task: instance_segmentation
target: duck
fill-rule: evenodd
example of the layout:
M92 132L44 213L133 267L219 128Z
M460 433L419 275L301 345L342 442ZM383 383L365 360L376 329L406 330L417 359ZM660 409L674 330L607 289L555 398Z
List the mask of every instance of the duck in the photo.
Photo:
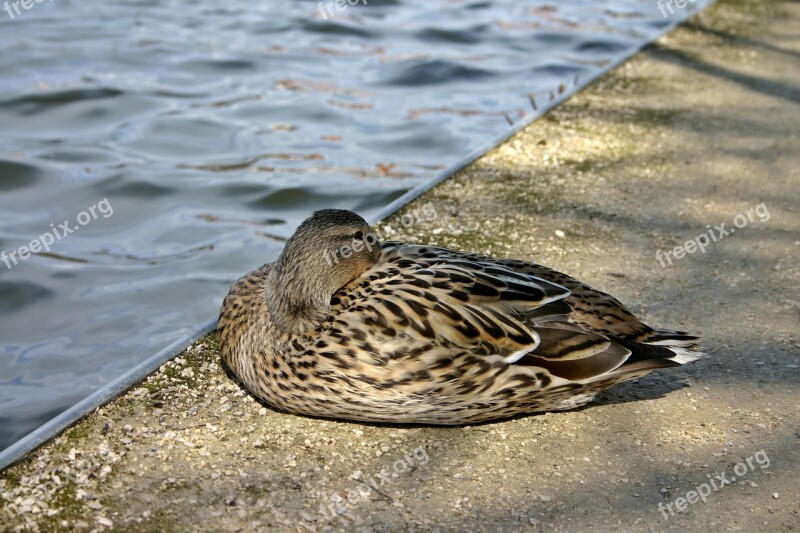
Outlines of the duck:
M237 379L257 398L279 411L309 416L372 423L443 425L466 425L540 412L574 409L592 401L600 391L624 381L642 377L655 370L679 366L703 357L697 335L647 326L615 298L556 270L522 260L496 258L437 246L378 240L367 222L355 212L338 209L317 210L297 228L276 260L248 273L235 282L222 303L216 331L222 359Z

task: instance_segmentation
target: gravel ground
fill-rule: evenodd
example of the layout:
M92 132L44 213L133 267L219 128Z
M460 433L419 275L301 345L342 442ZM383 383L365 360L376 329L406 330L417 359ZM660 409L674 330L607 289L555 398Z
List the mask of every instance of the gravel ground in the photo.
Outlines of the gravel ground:
M401 427L320 420L275 412L252 399L222 368L213 336L205 338L141 384L0 475L0 530L258 531L263 529L298 530L574 531L579 530L660 531L664 530L795 531L800 527L799 493L800 271L800 165L797 158L800 115L800 5L796 2L722 2L695 18L407 208L408 213L431 202L437 218L404 228L399 217L390 222L396 237L540 262L567 272L616 295L650 323L702 333L709 358L618 386L584 409L461 428ZM684 256L673 249L723 223L730 234Z

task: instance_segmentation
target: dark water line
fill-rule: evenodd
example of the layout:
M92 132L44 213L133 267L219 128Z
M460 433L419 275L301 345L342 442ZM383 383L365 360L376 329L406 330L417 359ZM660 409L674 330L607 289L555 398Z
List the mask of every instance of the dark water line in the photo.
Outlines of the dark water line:
M180 354L195 341L213 331L218 318L214 316L201 325L124 374L90 395L0 452L0 471L21 460L29 453L56 436L98 408L110 402L142 381L168 361ZM702 8L688 13L650 36L648 40L633 48L622 53L602 68L562 92L554 92L556 96L543 105L538 105L534 113L516 123L505 133L473 151L456 163L441 171L428 181L417 186L390 203L367 221L373 224L388 217L407 204L464 168L492 149L501 144L574 94L588 86L606 73L616 68L650 44L659 37L667 33L686 20L714 4L717 0L709 0Z

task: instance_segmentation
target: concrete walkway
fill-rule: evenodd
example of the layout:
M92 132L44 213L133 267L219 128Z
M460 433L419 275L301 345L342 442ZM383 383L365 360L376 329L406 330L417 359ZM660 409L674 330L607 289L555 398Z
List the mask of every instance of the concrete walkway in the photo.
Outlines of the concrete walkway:
M722 1L411 205L406 213L431 202L436 219L415 224L395 237L532 260L563 270L615 295L652 324L701 333L710 356L702 361L619 386L585 409L464 428L388 427L311 419L275 412L257 403L224 373L210 336L141 385L0 475L0 530L51 530L238 531L277 530L601 531L796 531L800 525L800 368L800 3Z

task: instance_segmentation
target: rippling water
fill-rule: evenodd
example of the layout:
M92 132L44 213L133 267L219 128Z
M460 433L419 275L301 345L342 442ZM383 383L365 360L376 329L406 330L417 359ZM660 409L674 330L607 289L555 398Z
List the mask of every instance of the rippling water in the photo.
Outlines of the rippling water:
M316 1L58 0L36 4L12 18L0 10L0 251L11 253L66 221L73 230L42 253L0 265L0 449L127 370L216 312L229 285L241 274L275 257L295 225L316 208L339 207L370 214L531 114L530 92L540 98L603 66L616 55L640 44L666 22L652 0L581 1L457 0L371 0L322 16Z

